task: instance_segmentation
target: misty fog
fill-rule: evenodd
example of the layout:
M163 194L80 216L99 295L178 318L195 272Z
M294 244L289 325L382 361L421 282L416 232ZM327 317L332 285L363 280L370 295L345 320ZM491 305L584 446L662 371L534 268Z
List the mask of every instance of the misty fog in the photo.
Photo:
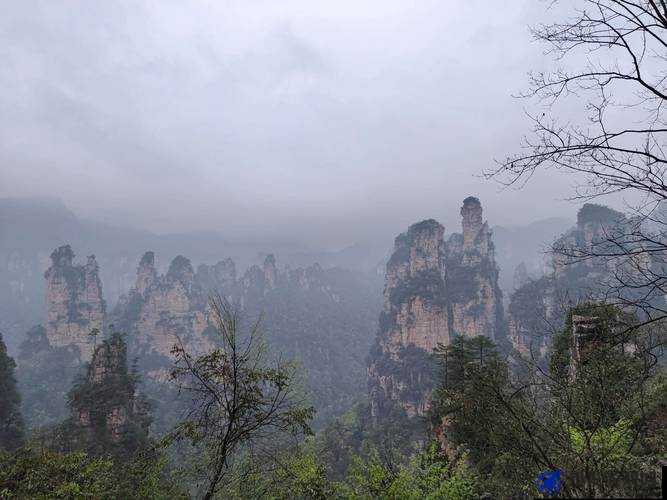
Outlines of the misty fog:
M562 177L537 178L521 191L505 190L481 177L482 171L518 147L529 126L522 101L512 96L525 88L527 68L540 69L544 48L530 42L528 25L544 17L544 3L530 0L511 0L491 4L484 0L449 1L288 2L104 2L20 1L4 6L0 24L0 197L57 197L80 217L157 232L216 231L231 239L291 242L319 249L337 249L356 242L382 239L390 246L392 237L417 219L436 217L451 231L459 230L458 210L464 196L478 195L492 224L514 225L554 216L573 218L577 206L562 199L570 183Z

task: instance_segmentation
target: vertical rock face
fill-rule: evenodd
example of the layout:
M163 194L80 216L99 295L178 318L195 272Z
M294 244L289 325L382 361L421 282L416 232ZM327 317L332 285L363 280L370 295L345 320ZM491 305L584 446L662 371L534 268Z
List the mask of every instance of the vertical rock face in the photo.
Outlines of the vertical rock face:
M92 330L103 331L105 326L106 305L103 298L98 266L94 256L89 256L85 265L73 265L74 254L69 245L57 248L51 255L52 265L45 273L47 293L47 314L46 335L50 345L58 347L73 345L78 347L83 360L89 360L92 353L90 334Z
M109 341L104 343L95 349L88 370L88 380L94 383L98 383L122 373L127 361L127 349L125 344L119 336L115 336Z
M545 356L551 343L551 338L554 332L563 326L568 310L572 305L596 295L604 288L606 282L619 269L613 269L614 261L594 258L581 259L577 257L586 254L595 244L597 252L602 252L608 238L619 230L623 231L628 222L623 214L602 205L584 204L577 214L577 225L565 233L553 243L552 272L537 280L528 280L514 292L510 299L508 320L509 336L512 346L516 351L525 355Z
M154 266L154 253L150 251L144 254L139 264L137 272L137 277L135 287L136 292L143 296L144 296L146 292L153 284L157 278L157 273Z
M384 297L384 306L380 316L378 337L371 353L371 362L369 366L369 380L372 411L374 415L381 415L390 411L396 401L411 416L424 413L427 403L426 393L432 388L428 371L423 368L428 365L428 356L439 343L449 343L448 309L444 262L445 254L444 227L431 219L412 225L407 232L396 237L394 251L387 264Z
M585 316L573 314L571 319L572 323L572 333L570 350L571 354L570 376L575 379L577 371L590 353L600 347L602 343L601 321L599 317L595 316Z
M262 265L255 265L239 276L233 261L229 258L212 265L200 264L195 273L189 260L182 256L175 257L165 274L159 274L154 252L146 252L138 263L134 285L119 301L108 321L104 320L104 307L96 260L91 257L86 265L74 265L74 253L68 246L53 251L52 265L46 274L50 320L46 328L39 328L22 349L26 355L21 358L26 380L32 385L27 399L31 406L48 413L48 423L59 420L67 409L58 407L53 415L53 400L41 406L47 392L53 394L55 400L62 401L70 382L70 378L53 388L43 384L45 369L62 372L80 367L78 352L82 346L84 360L90 361L95 343L109 334L103 327L105 323L114 325L114 330L127 334L129 351L150 384L162 382L173 361L171 351L180 338L190 354L196 356L215 347L218 340L208 305L209 296L218 292L249 321L262 317L261 325L272 351L298 360L305 368L320 422L343 411L366 390L366 365L365 361L380 305L377 281L372 277L340 269L324 269L318 265L291 270L279 269L273 256L267 256ZM122 420L122 410L110 416L111 421ZM93 328L101 329L96 339L89 335Z
M273 254L269 254L265 259L263 267L264 277L267 284L269 288L276 288L277 273L276 264L275 258Z
M224 288L230 288L236 281L237 277L235 264L233 260L228 258L215 264L213 270L215 282L219 283Z
M494 339L501 336L503 327L502 294L498 284L499 271L495 259L491 232L487 223L482 221L482 206L477 198L469 197L464 200L461 210L463 235L454 234L449 240L446 262L446 269L451 311L451 328L453 334L472 337L482 335Z
M525 356L533 356L540 357L545 355L550 344L551 330L550 323L554 315L553 298L553 280L548 277L543 277L537 280L529 280L515 290L511 298L508 309L508 336L512 347L519 353Z
M394 252L387 265L384 309L381 318L383 329L382 334L389 352L395 353L399 348L410 344L429 351L439 343L448 343L449 337L446 290L444 271L444 227L434 220L427 220L409 227L408 232L396 238Z
M85 437L88 447L94 445L98 450L106 448L106 444L118 444L126 433L132 433L136 436L147 434L150 421L144 401L136 397L135 377L127 371L127 347L120 334L113 334L109 339L102 342L94 351L84 381L73 389L70 395L73 424L86 431Z
M119 385L127 371L127 353L126 346L118 335L100 346L94 352L88 371L87 381L90 385ZM126 423L128 417L132 412L134 404L134 390L127 392L123 398L119 398L107 408L102 417L104 425L111 441L118 441L121 436L121 430ZM92 424L90 414L94 409L88 407L84 404L82 408L77 408L77 413L80 423L85 426Z
M123 305L119 323L132 335L134 349L143 354L154 353L163 357L169 357L172 347L177 343L179 338L195 352L199 352L209 346L201 333L207 328L207 314L205 308L205 298L190 262L187 258L178 255L171 263L165 276L158 276L155 270L153 252L147 252L141 259L137 272L137 283Z
M553 268L555 276L571 282L585 275L589 275L593 273L605 274L610 270L603 266L604 262L600 259L583 259L573 262L572 253L579 251L590 251L595 245L598 251L602 251L607 239L621 231L625 230L628 222L623 214L605 206L593 204L584 204L577 214L577 225L567 232L554 243Z
M139 266L137 284L114 311L113 324L129 334L131 354L138 357L140 368L150 382L160 381L172 363L171 351L179 336L189 353L199 354L215 347L219 337L214 327L208 304L209 295L218 293L233 307L238 307L244 320L252 321L261 317L261 327L271 351L299 361L304 368L318 414L319 423L343 411L365 391L366 369L365 358L379 308L377 284L367 282L367 277L339 269L324 269L318 265L290 270L278 268L272 255L267 256L262 265L253 265L239 277L232 259L226 259L212 265L200 264L194 274L190 262L183 257L177 257L171 264L167 273L147 280L142 276L153 276L153 271L146 272L148 262L154 264L152 256L143 258ZM148 282L142 294L142 284Z
M369 371L369 384L372 414L380 417L397 404L410 416L423 415L428 407L429 395L433 385L431 352L440 344L447 345L455 335L475 336L482 335L498 340L504 333L501 291L498 286L498 271L494 258L491 233L482 217L482 206L476 197L465 198L461 211L463 232L444 241L444 227L432 219L415 224L395 239L394 251L387 265L383 310L380 316L378 337L370 355Z
M463 244L465 249L469 249L474 247L477 239L485 225L482 218L483 211L480 201L476 198L471 196L465 199L461 209Z

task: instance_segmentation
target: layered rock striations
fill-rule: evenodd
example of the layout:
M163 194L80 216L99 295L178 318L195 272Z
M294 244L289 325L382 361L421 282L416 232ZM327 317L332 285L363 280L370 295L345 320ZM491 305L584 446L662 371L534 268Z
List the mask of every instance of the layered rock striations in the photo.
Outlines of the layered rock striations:
M51 265L45 274L46 286L47 319L45 331L49 344L54 347L77 346L82 360L89 360L92 354L91 331L103 332L105 328L106 306L102 293L102 286L99 276L99 269L94 255L89 256L85 265L77 265L73 264L74 254L69 245L58 247L51 255Z
M394 251L387 264L383 309L380 316L378 336L372 349L368 368L371 410L375 417L385 415L396 407L402 408L408 416L423 415L427 410L433 383L433 369L431 355L438 345L447 345L456 336L485 336L501 342L504 336L502 295L498 285L498 271L494 256L491 232L483 219L482 207L478 199L470 197L465 199L461 211L463 232L443 240L445 228L432 218L415 224L396 238Z

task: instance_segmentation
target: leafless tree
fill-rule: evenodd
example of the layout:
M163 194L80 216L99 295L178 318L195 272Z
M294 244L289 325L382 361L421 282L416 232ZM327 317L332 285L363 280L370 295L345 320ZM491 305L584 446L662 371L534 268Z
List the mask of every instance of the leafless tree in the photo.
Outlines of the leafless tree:
M521 151L502 160L484 175L508 186L521 187L538 170L556 169L579 180L570 199L591 200L620 192L629 197L630 217L621 224L608 227L604 236L588 245L564 246L553 249L572 263L595 259L611 271L602 289L602 298L640 313L649 322L663 320L667 315L665 300L667 292L667 188L665 182L667 125L663 108L667 97L667 3L663 0L574 0L574 16L565 21L535 26L531 31L536 40L545 44L558 70L530 74L530 89L521 96L536 99L543 108L529 116L534 126ZM563 102L583 105L585 118L578 122L570 117L557 119ZM549 5L559 7L565 2L554 0ZM578 69L560 69L565 64Z
M210 299L211 312L221 346L206 354L194 358L179 341L172 351L176 359L172 377L181 392L192 397L186 417L169 436L171 441L188 441L197 447L203 466L198 475L205 480L203 499L213 498L229 480L236 459L242 456L245 462L272 455L272 447L285 436L296 436L310 433L309 423L315 411L301 399L295 385L295 365L280 359L270 360L261 337L259 322L254 323L246 334L242 332L240 314L217 295Z

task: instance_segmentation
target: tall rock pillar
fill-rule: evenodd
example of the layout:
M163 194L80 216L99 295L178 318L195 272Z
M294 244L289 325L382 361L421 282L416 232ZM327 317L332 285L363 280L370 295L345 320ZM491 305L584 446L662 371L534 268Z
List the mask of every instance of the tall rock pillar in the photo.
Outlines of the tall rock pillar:
M78 347L82 360L89 361L92 354L93 344L90 334L95 330L99 333L104 332L106 313L106 305L103 297L98 265L93 255L89 256L86 265L73 265L74 253L69 245L58 247L51 255L52 266L45 272L47 312L46 335L50 345L59 347L72 345Z
M483 211L480 201L474 197L469 197L464 200L461 210L462 222L462 234L453 234L447 245L447 280L449 288L451 329L453 334L471 337L478 336L485 336L493 340L500 336L503 326L502 293L498 284L499 269L495 261L492 233L487 222L483 222Z
M371 354L371 362L369 366L369 380L373 413L377 416L386 413L391 405L397 403L411 416L424 414L428 406L428 398L431 388L431 374L423 368L429 361L430 354L439 343L448 344L449 340L446 289L444 271L444 227L431 219L412 225L407 232L396 237L394 251L387 265L383 309L381 313L378 336Z

